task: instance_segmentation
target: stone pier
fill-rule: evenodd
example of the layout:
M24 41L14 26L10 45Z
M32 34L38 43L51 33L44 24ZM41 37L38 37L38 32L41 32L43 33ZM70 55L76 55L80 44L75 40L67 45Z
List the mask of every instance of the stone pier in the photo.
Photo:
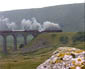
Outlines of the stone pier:
M40 32L36 30L32 30L34 31L0 31L0 36L4 37L3 38L3 47L2 45L3 50L2 48L3 53L7 54L8 53L7 48L7 36L11 35L13 37L14 41L14 45L13 50L16 51L17 51L17 36L22 35L22 36L24 39L24 45L27 45L28 41L27 43L27 37L28 35L32 35L34 38L38 36L36 35L43 33L56 32L62 32L62 30L57 30L49 31L51 30L47 31Z
M17 51L17 36L22 35L22 36L24 39L24 45L27 45L28 41L27 43L27 36L30 35L31 35L35 38L37 36L34 36L39 34L39 32L37 31L0 31L0 36L4 37L3 38L3 44L2 49L3 53L7 54L8 53L7 48L7 36L11 35L13 38L14 45L12 46L14 46L13 49L15 51Z

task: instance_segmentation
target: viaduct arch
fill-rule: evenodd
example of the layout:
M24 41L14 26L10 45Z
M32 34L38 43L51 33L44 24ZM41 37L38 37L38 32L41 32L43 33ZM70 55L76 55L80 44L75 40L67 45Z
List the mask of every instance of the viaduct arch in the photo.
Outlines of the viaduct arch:
M24 45L27 45L27 37L30 33L34 38L39 34L43 33L56 32L62 32L62 30L51 30L53 31L49 30L40 32L36 30L32 30L34 31L0 31L0 36L4 37L3 38L3 44L2 49L3 53L7 54L8 53L7 48L7 36L11 35L13 38L13 44L14 42L13 50L16 51L17 49L17 37L19 34L23 36L24 38Z
M3 41L3 44L2 49L3 53L7 54L8 53L7 48L7 38L10 34L13 38L13 41L14 45L13 46L13 50L16 51L17 49L17 37L18 35L22 35L22 36L24 39L24 45L27 45L27 39L28 35L32 35L34 38L40 33L37 31L0 31L0 37L1 35L3 39L2 43Z

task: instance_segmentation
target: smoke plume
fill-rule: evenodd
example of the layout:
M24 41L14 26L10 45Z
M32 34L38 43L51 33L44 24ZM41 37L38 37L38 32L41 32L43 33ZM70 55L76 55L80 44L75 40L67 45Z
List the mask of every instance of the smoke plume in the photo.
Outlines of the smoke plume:
M1 17L0 20L0 30L3 31L8 31L6 30L15 31L19 30L26 31L33 30L37 30L41 32L41 31L50 30L60 30L60 27L58 23L55 23L48 21L43 22L43 24L39 23L34 16L31 20L29 19L25 20L27 19L22 19L20 25L19 26L14 22L10 22L8 18ZM21 29L16 29L19 28Z

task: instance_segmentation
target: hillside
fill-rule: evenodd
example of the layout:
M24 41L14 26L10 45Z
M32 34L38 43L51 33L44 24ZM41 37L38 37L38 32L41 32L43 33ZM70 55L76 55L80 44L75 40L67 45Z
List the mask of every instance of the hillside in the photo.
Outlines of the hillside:
M74 36L76 37L77 35L78 37L77 32L65 32L67 33L63 32L59 32L61 33L44 33L40 35L36 38L31 41L26 47L27 48L22 49L23 53L24 52L28 51L27 52L35 51L40 49L49 48L56 48L64 46L70 47L74 47L82 49L85 49L84 47L84 43L79 41L76 41L78 42L74 44L73 40ZM85 35L81 35L84 36L79 38L85 38L84 37ZM64 41L68 42L66 43L62 42ZM65 38L67 39L64 39ZM79 39L78 38L78 40L79 40ZM85 39L83 39L83 40L84 40Z
M61 26L64 32L72 32L83 31L84 29L84 22L85 24L84 19L85 19L84 16L84 12L85 6L84 8L84 3L80 3L78 4L74 4L64 5L54 6L41 8L31 9L16 10L12 11L0 12L0 16L4 16L7 17L12 21L16 22L18 26L19 24L20 23L22 19L26 18L27 19L32 19L30 18L34 17L41 23L43 23L45 21L51 21L57 23L59 23Z
M28 69L34 69L42 63L51 56L52 56L52 53L59 47L72 47L76 48L83 49L85 50L84 44L85 39L83 39L84 41L82 41L82 38L83 34L82 33L72 32L63 32L59 33L44 33L39 35L35 38L26 46L24 47L26 48L20 49L16 52L9 50L9 54L8 56L1 53L0 54L0 69L25 69L23 68ZM71 39L76 37L76 36L81 37L81 38L77 39L75 40L77 41L72 41L75 39ZM80 36L78 35L82 35Z

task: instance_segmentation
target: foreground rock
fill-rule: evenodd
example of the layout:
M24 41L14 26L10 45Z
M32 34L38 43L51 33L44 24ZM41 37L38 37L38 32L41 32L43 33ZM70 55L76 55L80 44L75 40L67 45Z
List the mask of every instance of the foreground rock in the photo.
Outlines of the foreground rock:
M50 58L43 63L36 68L38 69L85 69L85 51L83 50L78 49L69 47L61 47L57 49Z

